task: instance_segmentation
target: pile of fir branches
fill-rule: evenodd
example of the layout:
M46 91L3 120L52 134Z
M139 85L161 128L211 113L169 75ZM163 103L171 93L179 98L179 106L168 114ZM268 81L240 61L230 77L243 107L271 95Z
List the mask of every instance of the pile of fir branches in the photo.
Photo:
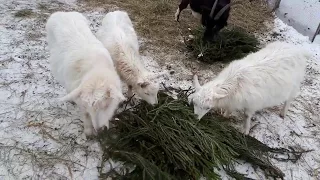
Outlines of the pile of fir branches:
M127 109L116 115L115 120L112 121L113 127L99 134L98 139L104 152L103 157L103 163L107 162L111 159L117 162L121 162L122 166L116 170L112 169L106 173L100 172L101 178L113 177L113 179L144 180L186 180L191 179L197 180L203 177L210 179L220 179L220 177L215 169L223 168L228 174L228 175L237 179L245 179L243 174L238 173L234 168L234 164L238 158L243 160L264 171L266 176L270 176L276 178L284 178L283 172L269 162L269 158L276 154L283 154L287 155L291 153L289 150L282 148L271 148L254 138L241 133L229 124L227 119L217 114L210 113L206 115L199 121L193 113L193 107L188 104L187 96L190 94L190 90L183 91L181 90L176 99L169 96L164 92L159 92L159 103L154 106L150 105L143 101L134 107Z
M191 32L194 38L185 42L194 55L200 61L211 64L218 61L223 62L229 62L233 60L240 59L244 57L250 53L258 51L259 42L257 38L253 35L248 33L241 28L233 27L229 27L222 30L219 34L215 36L213 41L203 42L203 36L204 28L200 28L196 29Z

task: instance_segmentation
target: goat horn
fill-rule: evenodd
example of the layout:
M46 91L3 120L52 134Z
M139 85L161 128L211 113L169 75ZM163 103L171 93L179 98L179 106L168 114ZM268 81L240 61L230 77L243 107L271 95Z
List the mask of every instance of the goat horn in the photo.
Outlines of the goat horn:
M210 13L210 18L213 18L213 15L216 8L217 4L219 0L216 0L214 3Z
M221 9L216 15L214 18L215 21L218 20L227 9L230 8L231 4L230 2L229 4L228 4Z

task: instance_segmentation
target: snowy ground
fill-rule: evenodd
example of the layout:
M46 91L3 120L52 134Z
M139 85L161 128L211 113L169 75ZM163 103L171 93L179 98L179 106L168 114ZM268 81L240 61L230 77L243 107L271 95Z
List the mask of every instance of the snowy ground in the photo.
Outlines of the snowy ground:
M94 11L86 11L81 4L76 4L72 1L43 1L31 0L26 1L0 0L0 66L0 180L5 179L98 179L98 172L101 153L97 142L86 141L83 131L82 123L79 119L77 108L69 103L62 104L57 102L56 98L65 94L65 90L52 77L48 68L48 51L45 39L45 32L44 28L47 17L54 11L79 9L92 21L91 29L96 30L105 12L102 8ZM309 61L307 75L302 87L301 94L293 104L285 120L278 117L280 107L269 108L256 114L254 124L257 124L252 130L251 135L272 146L293 147L314 151L304 154L297 163L273 161L286 175L285 179L301 179L305 180L320 179L320 122L319 118L320 108L320 46L309 42L308 37L303 36L280 20L276 18L274 30L261 38L264 43L278 39L300 45L311 50L314 54L313 59ZM165 62L165 68L169 65L177 73L164 83L170 85L185 87L191 85L190 81L193 70L184 68L183 61L178 60ZM146 51L142 53L147 65L151 68L158 70L158 56ZM261 174L255 174L251 166L244 165L237 167L254 179L265 179ZM216 74L217 68L211 67L198 73L203 81ZM27 17L15 17L15 13L23 9L32 9L32 14Z
M281 1L278 11L277 9L277 14L279 17L281 19L286 23L294 27L296 30L304 35L309 36L310 39L312 39L315 33L320 22L320 1L318 0L281 0Z

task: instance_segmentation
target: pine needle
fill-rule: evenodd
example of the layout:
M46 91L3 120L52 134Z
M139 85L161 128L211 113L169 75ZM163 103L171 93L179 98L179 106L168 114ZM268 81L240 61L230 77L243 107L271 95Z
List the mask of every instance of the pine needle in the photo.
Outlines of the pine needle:
M233 60L242 58L248 54L252 52L256 52L258 49L259 41L251 34L246 33L244 30L234 27L230 28L223 29L215 38L214 42L210 42L206 43L203 42L202 37L204 32L204 28L198 28L192 32L194 39L190 40L188 44L195 57L197 57L200 61L211 64L218 61L228 62Z
M238 159L244 160L262 169L266 175L276 178L284 178L283 172L269 162L272 153L283 154L289 154L289 150L281 148L279 149L271 148L252 137L244 135L228 124L228 119L216 114L207 114L199 122L193 112L193 107L188 104L187 96L191 90L179 92L178 99L174 99L163 92L159 93L159 104L152 106L144 102L130 109L125 110L116 116L117 120L113 120L114 127L104 131L98 136L100 143L104 153L104 161L112 160L124 163L119 171L113 170L106 173L101 173L101 178L113 177L114 179L147 180L176 180L199 179L202 177L209 179L220 179L220 176L213 169L223 167L228 174L232 177L238 178L245 177L234 169L234 162Z

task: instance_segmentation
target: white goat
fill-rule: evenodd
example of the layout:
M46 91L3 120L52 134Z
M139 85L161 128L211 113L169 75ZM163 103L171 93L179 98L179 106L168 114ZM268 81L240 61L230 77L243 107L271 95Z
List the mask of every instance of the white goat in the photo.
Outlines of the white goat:
M244 110L247 117L244 127L244 133L249 134L251 118L256 111L265 108L277 105L285 101L283 109L280 115L284 119L291 102L296 96L300 89L300 85L304 78L307 59L312 56L306 51L293 45L282 42L273 42L268 45L259 51L251 54L241 60L233 61L213 80L201 86L198 81L198 77L194 75L194 84L196 88L196 92L189 99L194 105L194 111L200 120L211 108L221 108L225 110L225 116L234 111L239 110Z
M46 26L48 44L50 52L50 60L51 70L54 76L66 89L68 93L65 97L61 98L62 101L74 101L80 107L81 113L81 117L84 123L84 131L87 136L92 135L104 126L109 127L109 121L119 104L125 99L122 93L120 78L117 73L110 55L103 45L92 33L89 27L87 19L81 14L77 12L56 12L51 15L48 20Z
M133 95L133 91L144 100L151 104L157 104L158 102L157 96L159 89L159 83L152 82L157 78L165 74L164 72L160 73L152 73L146 70L141 60L139 52L139 46L137 36L134 29L131 21L127 13L123 11L115 11L107 14L104 18L101 27L96 34L98 39L103 43L105 47L110 53L115 64L117 71L122 79L128 86L128 95L129 97Z

